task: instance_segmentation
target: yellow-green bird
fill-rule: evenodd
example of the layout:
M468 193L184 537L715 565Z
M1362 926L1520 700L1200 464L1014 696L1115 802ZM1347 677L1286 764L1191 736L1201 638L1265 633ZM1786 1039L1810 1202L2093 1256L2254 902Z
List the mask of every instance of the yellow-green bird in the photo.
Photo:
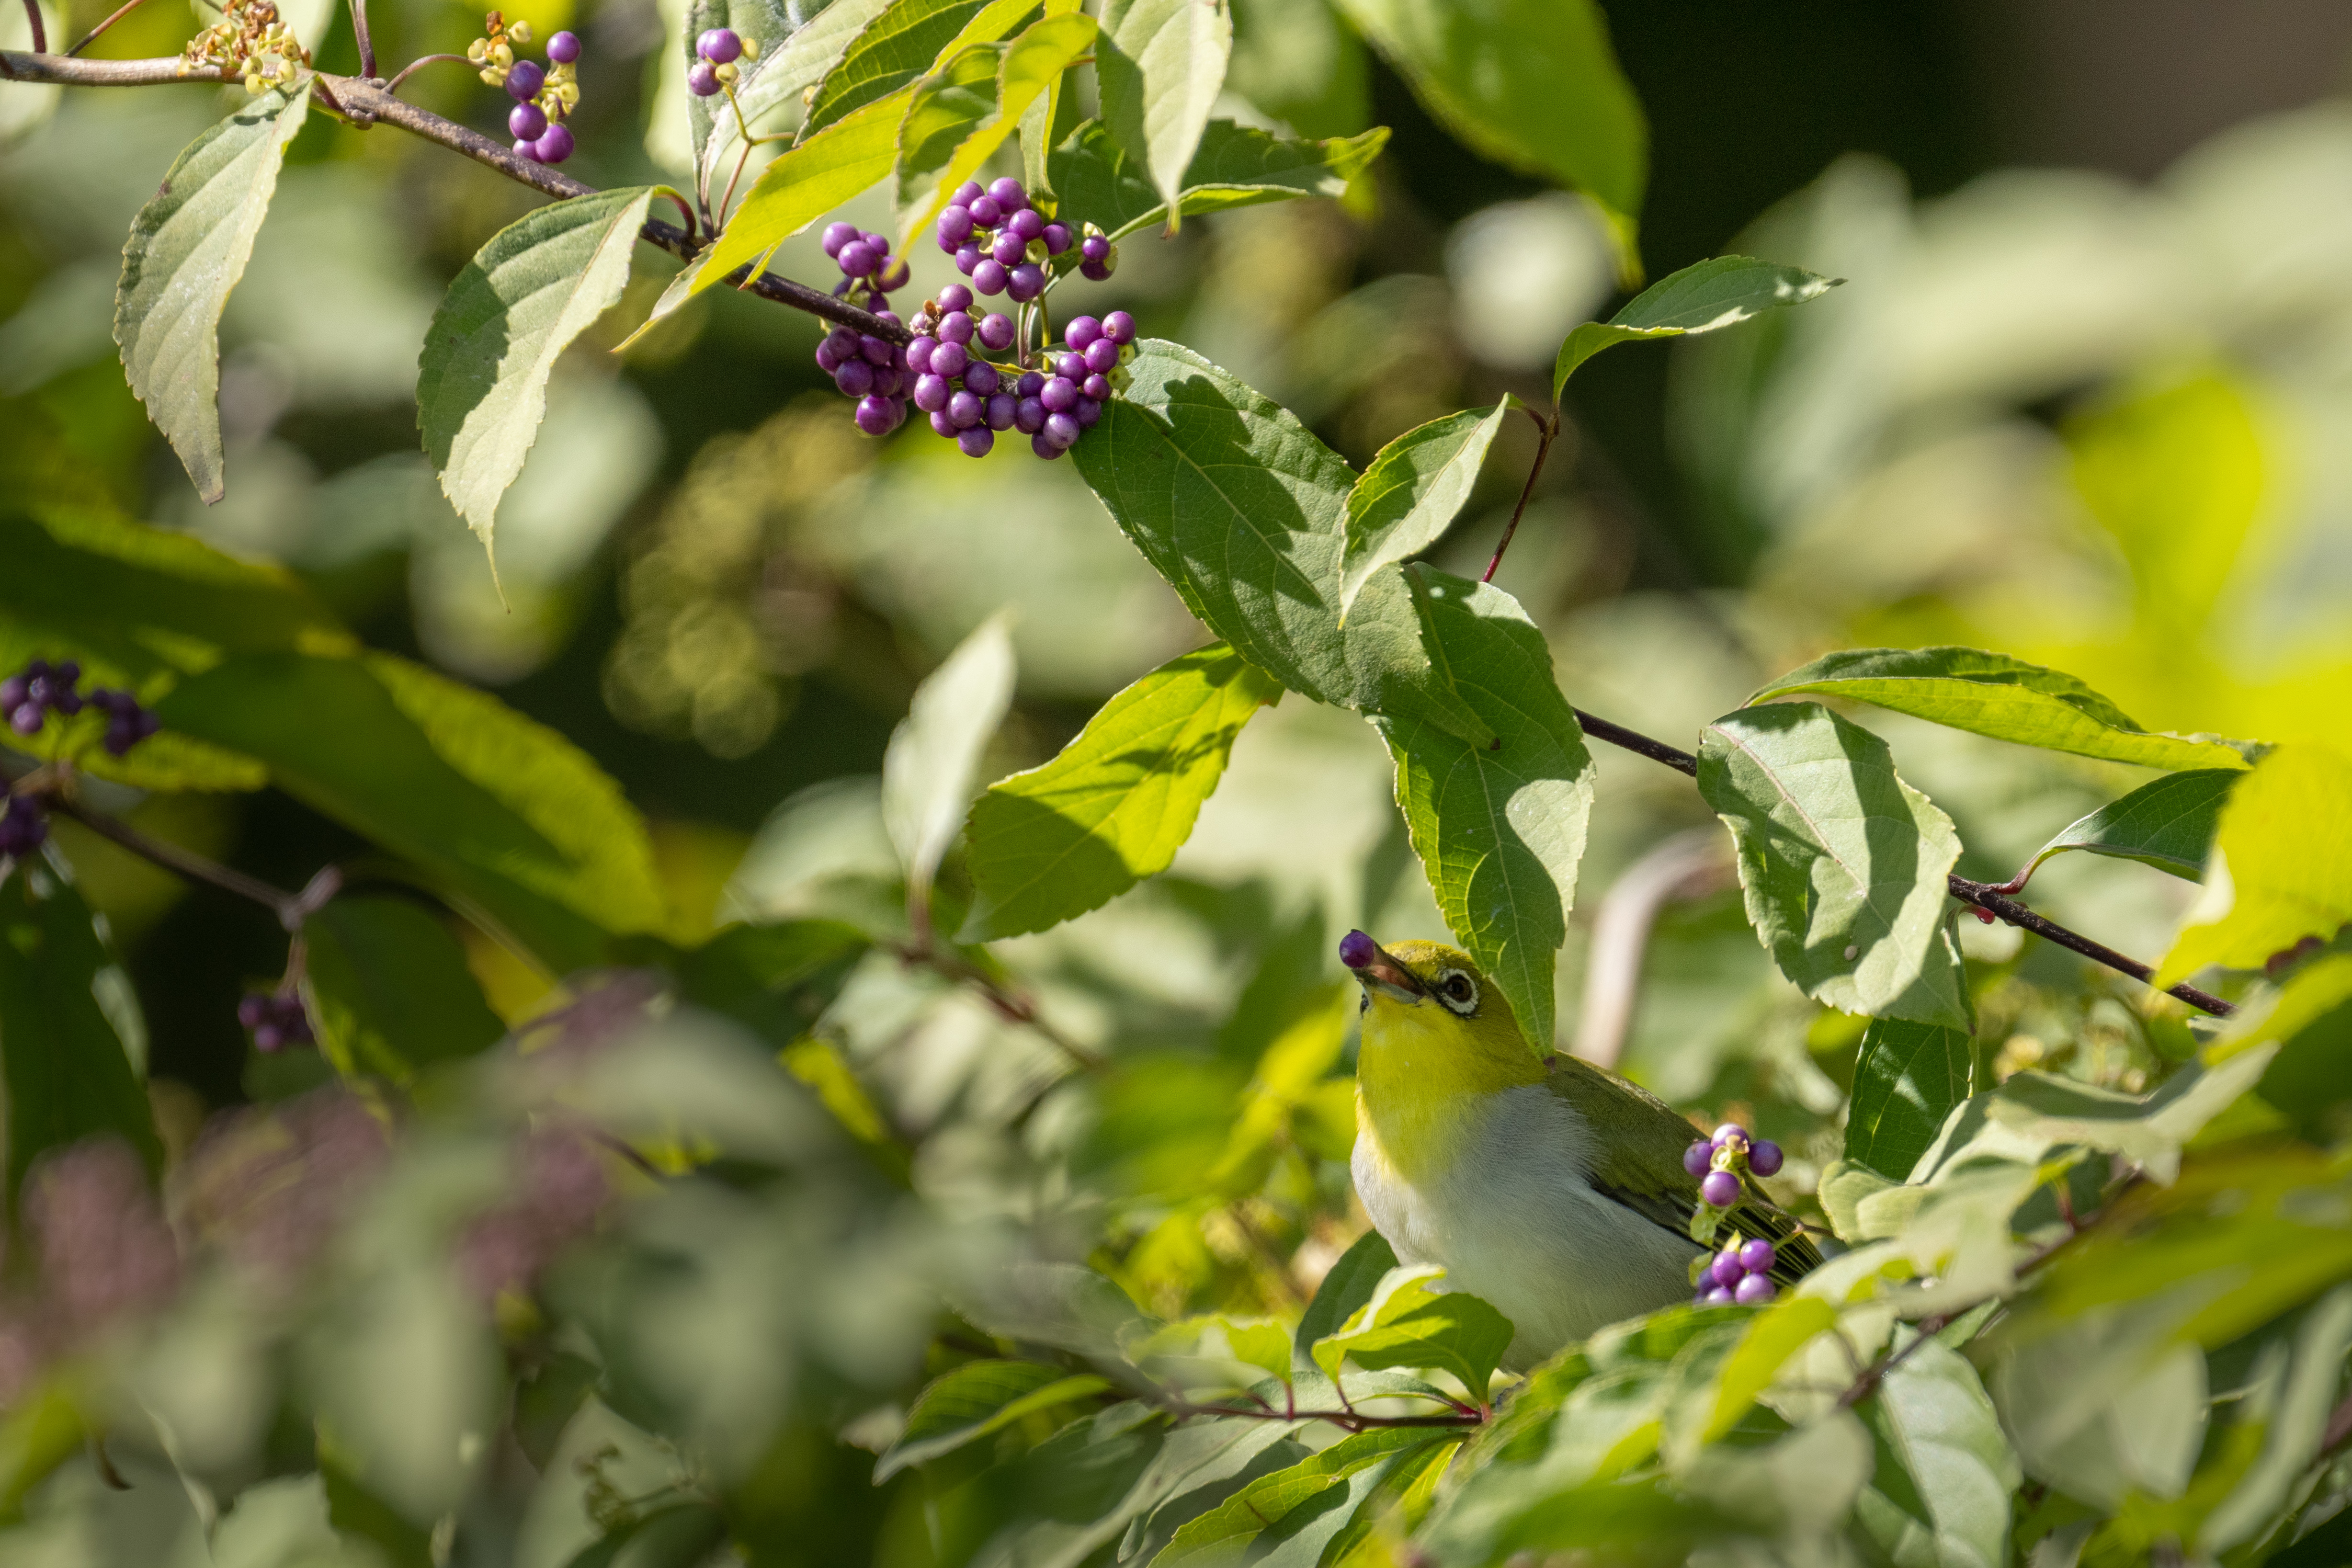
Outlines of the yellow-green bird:
M1353 1177L1368 1215L1402 1262L1444 1265L1449 1285L1490 1301L1517 1330L1506 1364L1523 1368L1607 1324L1693 1298L1691 1265L1702 1249L1687 1235L1704 1179L1684 1162L1706 1137L1656 1099L1600 1068L1565 1055L1539 1063L1528 1049L1507 1001L1459 949L1415 940L1385 950L1359 930L1342 940L1339 955L1364 988ZM1819 1263L1821 1255L1791 1221L1742 1181L1724 1234L1735 1247L1743 1237L1771 1244L1749 1252L1767 1280L1788 1283Z

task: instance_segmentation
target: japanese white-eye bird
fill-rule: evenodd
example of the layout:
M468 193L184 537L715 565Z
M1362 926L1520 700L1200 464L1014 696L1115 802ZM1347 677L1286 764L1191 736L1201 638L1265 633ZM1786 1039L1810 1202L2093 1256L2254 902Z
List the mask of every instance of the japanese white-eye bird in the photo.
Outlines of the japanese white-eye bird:
M1481 1297L1508 1318L1517 1331L1505 1364L1524 1368L1602 1326L1694 1297L1693 1263L1703 1249L1688 1237L1703 1181L1725 1174L1701 1163L1709 1142L1664 1103L1604 1069L1566 1055L1539 1061L1528 1047L1507 1001L1459 949L1416 940L1385 950L1359 930L1343 939L1339 955L1363 987L1353 1180L1370 1218L1402 1262L1444 1265L1450 1287ZM1821 1261L1795 1223L1735 1173L1738 1186L1718 1235L1730 1245L1729 1271L1743 1238L1770 1244L1749 1252L1769 1280L1787 1284Z

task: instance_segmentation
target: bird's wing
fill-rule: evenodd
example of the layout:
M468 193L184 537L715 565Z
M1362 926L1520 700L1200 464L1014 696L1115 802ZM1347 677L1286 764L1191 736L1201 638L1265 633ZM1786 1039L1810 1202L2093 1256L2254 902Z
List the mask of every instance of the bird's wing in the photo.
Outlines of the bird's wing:
M1547 1087L1575 1108L1594 1129L1596 1152L1590 1175L1593 1189L1664 1228L1685 1237L1699 1201L1698 1182L1681 1166L1684 1152L1705 1135L1647 1091L1582 1059L1562 1055L1550 1058ZM1817 1248L1790 1216L1766 1203L1751 1181L1726 1223L1740 1236L1772 1241L1778 1257L1770 1276L1780 1284L1791 1283L1822 1261Z

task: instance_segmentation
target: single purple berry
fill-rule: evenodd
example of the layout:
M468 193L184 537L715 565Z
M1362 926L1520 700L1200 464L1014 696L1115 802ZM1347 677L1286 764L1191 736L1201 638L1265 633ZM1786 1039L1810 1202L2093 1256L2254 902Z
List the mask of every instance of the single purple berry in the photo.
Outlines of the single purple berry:
M740 37L731 28L719 27L704 32L698 41L698 53L714 65L731 63L742 55L742 45Z
M1067 253L1073 242L1072 231L1064 224L1054 222L1045 225L1041 235L1050 255L1058 257Z
M1083 261L1098 264L1108 261L1111 249L1110 242L1106 236L1088 235L1080 241L1080 255Z
M864 398L875 390L875 368L862 359L845 362L835 374L835 384L843 395L855 398Z
M964 243L971 235L972 224L970 210L957 205L950 205L943 210L937 222L937 232L943 248L950 249Z
M1022 182L1013 176L1003 175L990 184L987 194L1007 213L1013 213L1028 206L1028 198Z
M541 163L551 165L561 164L575 151L575 139L568 127L561 123L550 125L534 144L535 154Z
M1080 274L1090 281L1101 282L1108 279L1112 274L1108 263L1082 261L1079 268Z
M959 430L943 409L930 412L928 416L930 426L940 436L951 439L959 434Z
M866 277L875 270L881 259L866 242L861 238L852 240L842 248L835 258L844 275L854 279Z
M1752 1144L1749 1153L1749 1169L1759 1177L1769 1177L1778 1173L1784 1164L1784 1152L1779 1144L1768 1140L1759 1140Z
M1065 449L1076 443L1080 433L1080 427L1073 416L1066 413L1050 413L1040 434L1047 440L1057 447Z
M895 398L901 395L908 379L908 374L895 365L875 369L874 394L886 397Z
M508 126L511 134L518 139L535 142L546 130L549 124L545 114L534 102L522 102L515 105L509 113Z
M1102 402L1081 395L1071 411L1081 429L1091 428L1100 418L1104 405Z
M268 1011L268 999L262 994L248 993L240 998L236 1011L240 1026L249 1030L260 1025L267 1018Z
M1736 1123L1726 1123L1717 1127L1713 1134L1713 1141L1719 1146L1746 1142L1748 1135L1746 1129Z
M1008 276L1006 268L992 258L981 258L971 272L973 286L982 295L992 296L1003 292L1006 288Z
M1079 395L1076 384L1064 377L1057 375L1049 379L1038 395L1041 402L1050 413L1061 413L1069 410L1075 404Z
M1686 1173L1695 1178L1704 1177L1710 1171L1713 1150L1711 1143L1702 1142L1691 1144L1683 1154L1683 1166Z
M1712 1258L1709 1268L1709 1276L1718 1286L1734 1287L1747 1273L1740 1261L1738 1249L1734 1247L1718 1254Z
M906 367L919 375L929 371L929 356L937 345L937 340L927 335L918 335L908 346L905 352Z
M1115 344L1124 346L1133 342L1136 334L1136 325L1130 314L1123 310L1115 310L1103 318L1104 336Z
M0 711L12 712L28 700L28 681L26 676L17 675L0 682Z
M1033 434L1031 443L1033 452L1037 456L1047 460L1056 459L1063 456L1066 448L1056 445L1045 435L1041 432Z
M943 317L940 323L937 335L941 342L968 345L975 333L976 324L969 312L954 311Z
M835 221L826 226L821 236L821 248L829 258L837 258L845 247L861 238L860 231L855 226L845 221Z
M966 205L975 225L979 228L993 230L1002 222L1004 215L1001 205L984 193Z
M998 237L990 248L991 257L1007 268L1016 268L1023 260L1025 251L1024 243L1007 233Z
M985 416L985 422L991 429L1000 431L1013 427L1019 401L1010 392L999 390L988 397Z
M1032 370L1022 373L1014 388L1016 395L1023 397L1035 397L1041 393L1047 378L1040 371Z
M582 52L581 40L572 31L564 30L556 33L546 41L545 51L548 58L560 64L571 64L577 61Z
M941 342L932 352L930 358L930 369L933 374L950 378L962 374L970 362L968 351L963 345L952 342Z
M868 395L860 399L855 416L855 421L859 429L866 435L877 437L887 434L897 422L900 406L895 399L877 395Z
M1082 353L1094 342L1104 336L1101 322L1095 317L1083 314L1071 319L1065 327L1065 341L1070 350Z
M962 378L964 389L984 397L992 395L999 390L1001 375L997 368L984 361L974 361L968 364Z
M1008 277L1005 292L1016 302L1028 303L1043 294L1046 279L1043 269L1035 264L1025 262L1012 269Z
M1049 357L1048 363L1054 374L1075 384L1083 380L1087 373L1083 357L1077 353L1066 353Z
M44 721L44 710L39 704L28 701L16 708L10 717L10 726L18 735L30 736L39 731Z
M1733 1288L1733 1299L1738 1305L1752 1306L1763 1305L1773 1300L1777 1292L1773 1283L1763 1275L1748 1275Z
M257 1049L266 1054L275 1053L281 1048L284 1043L282 1032L275 1024L264 1023L252 1031L253 1043Z
M911 268L905 258L886 259L887 263L876 278L876 286L886 292L904 288L911 279Z
M918 409L927 413L938 413L944 410L955 389L944 375L935 373L919 375L914 384L911 399Z
M519 100L528 100L536 96L545 82L544 69L531 60L524 59L516 62L509 70L504 86L509 96Z
M860 355L866 362L878 369L889 366L896 363L899 351L898 347L888 340L872 335L861 335L859 342Z
M987 259L983 252L975 246L968 244L958 248L954 254L954 264L966 278L974 276L980 264Z
M1017 336L1016 325L1010 316L1000 312L992 312L982 318L977 333L983 346L994 352L1003 352L1011 349Z
M887 236L873 231L866 231L861 236L878 257L886 257L891 252L892 243Z
M1024 244L1042 237L1045 226L1045 219L1033 208L1024 208L1013 212L1006 221L1005 227L1007 235L1016 237Z
M511 150L518 155L532 163L539 163L535 142L527 142L519 139L513 142Z
M1741 1189L1737 1177L1726 1171L1713 1171L1701 1183L1701 1194L1704 1201L1712 1207L1727 1208L1737 1201Z
M1753 1238L1742 1243L1738 1249L1738 1256L1741 1266L1749 1274L1763 1274L1769 1272L1776 1262L1776 1250L1772 1243L1762 1238Z
M105 750L111 755L118 757L124 755L142 737L135 723L118 720L110 723L101 742Z
M1118 368L1119 362L1119 347L1106 339L1098 339L1084 351L1084 363L1088 371L1107 374Z
M1036 395L1020 395L1016 401L1013 425L1024 434L1036 435L1044 426L1049 414Z
M693 95L706 98L719 94L720 85L715 68L706 61L698 61L687 73L687 85Z
M1089 374L1080 383L1081 398L1099 403L1108 401L1111 395L1111 389L1107 376L1100 374Z
M1700 1293L1696 1300L1696 1304L1703 1307L1716 1307L1734 1304L1735 1297L1731 1290L1718 1285L1710 1287Z
M943 314L952 312L967 310L973 302L972 291L963 284L952 283L940 289L936 302Z
M953 426L960 430L968 428L981 422L985 411L985 404L980 396L969 391L959 390L950 396L945 411Z
M954 204L969 207L971 203L985 194L985 187L977 182L968 180L957 188L950 199Z
M984 424L977 424L961 431L957 437L958 446L966 456L973 458L984 457L992 448L994 441L994 432Z

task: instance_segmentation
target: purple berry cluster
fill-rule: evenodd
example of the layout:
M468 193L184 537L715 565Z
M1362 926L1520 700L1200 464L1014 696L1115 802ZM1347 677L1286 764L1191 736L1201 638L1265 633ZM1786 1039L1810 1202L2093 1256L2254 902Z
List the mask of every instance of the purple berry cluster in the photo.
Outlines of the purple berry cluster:
M689 68L686 81L690 92L698 97L712 97L730 86L740 76L739 59L756 59L759 50L757 39L741 36L730 28L719 27L706 31L697 38L697 61Z
M1091 223L1081 232L1036 210L1020 181L1008 174L985 186L968 181L957 190L937 221L937 241L982 296L1007 295L1015 303L1026 304L1044 294L1048 279L1046 262L1076 254L1080 274L1096 281L1108 279L1116 264L1116 247Z
M911 323L918 335L906 350L906 363L914 375L910 400L929 416L934 432L956 441L965 454L978 458L992 450L996 433L1012 428L1030 437L1033 452L1046 459L1059 458L1100 417L1105 402L1126 384L1135 326L1125 311L1115 311L1104 321L1083 314L1066 324L1063 347L1042 352L1034 366L992 362L982 354L1013 349L1019 331L1012 316L975 310L971 290L961 284L946 287Z
M237 1015L239 1024L249 1032L255 1048L268 1055L291 1046L305 1046L316 1043L311 1026L299 995L290 992L261 993L248 993L238 1001Z
M1685 1152L1683 1162L1685 1173L1699 1179L1701 1201L1712 1208L1727 1209L1738 1202L1743 1188L1739 1173L1741 1167L1761 1178L1775 1175L1784 1163L1783 1150L1770 1140L1753 1140L1746 1130L1734 1122L1717 1128L1710 1140L1695 1142Z
M37 851L48 834L46 813L39 800L28 794L7 796L5 810L0 812L0 859L20 859Z
M512 46L530 41L529 23L504 24L496 10L486 16L487 37L475 40L467 52L486 82L502 87L516 101L507 119L515 153L529 160L551 165L563 163L576 148L573 135L562 121L578 104L580 95L574 68L583 50L580 39L569 30L557 32L546 42L547 68L514 57Z
M70 659L53 664L36 658L16 675L0 681L0 714L5 714L9 731L23 738L41 731L50 712L70 719L88 706L108 713L110 721L102 742L110 754L120 757L160 728L160 721L127 690L94 687L86 696L76 689L81 672L78 663Z
M1771 1300L1778 1291L1768 1275L1777 1258L1773 1244L1759 1237L1736 1241L1713 1257L1701 1275L1694 1302L1696 1306L1761 1305Z

